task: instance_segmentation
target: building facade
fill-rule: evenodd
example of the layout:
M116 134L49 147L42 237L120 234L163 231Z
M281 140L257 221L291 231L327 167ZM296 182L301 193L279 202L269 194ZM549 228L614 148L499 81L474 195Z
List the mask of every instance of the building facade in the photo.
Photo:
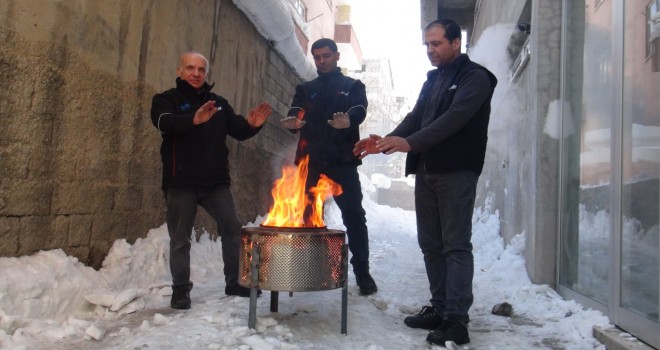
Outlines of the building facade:
M563 296L605 313L615 325L653 347L660 348L660 239L660 100L657 95L660 90L660 1L589 0L559 1L522 0L502 2L468 0L460 1L421 0L422 26L438 17L452 17L467 29L471 56L484 46L479 39L493 43L508 54L507 75L500 79L493 105L486 165L479 187L479 202L488 202L500 215L502 234L506 241L517 235L525 236L527 269L533 282L549 284ZM492 54L481 58L484 63L494 59Z

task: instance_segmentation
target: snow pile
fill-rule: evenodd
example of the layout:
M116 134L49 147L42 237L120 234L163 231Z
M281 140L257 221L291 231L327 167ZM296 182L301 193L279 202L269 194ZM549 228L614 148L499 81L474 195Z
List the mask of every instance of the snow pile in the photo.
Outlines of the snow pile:
M270 312L268 290L258 299L256 329L247 328L249 299L225 296L220 242L204 234L192 245L191 266L194 287L191 292L192 309L183 311L169 308L168 236L165 224L149 231L147 237L129 245L123 240L116 241L98 272L55 250L20 258L0 258L0 271L7 279L0 284L0 349L125 349L142 348L165 349L184 348L199 349L401 349L424 348L426 331L406 327L401 320L428 304L429 294L422 256L416 241L414 212L376 204L365 197L364 204L369 226L372 274L379 286L379 292L369 297L359 296L353 275L349 271L348 335L340 334L341 289L318 292L284 294L279 296L279 312ZM473 219L473 238L475 262L474 303L470 315L471 348L510 349L550 349L555 346L571 349L605 349L591 335L592 326L609 327L608 319L597 311L585 310L577 303L564 300L548 286L532 284L527 276L523 256L524 240L521 234L506 248L499 234L499 216L486 208L476 208ZM330 229L343 229L340 211L331 201L326 209L326 223ZM509 302L514 310L510 318L491 314L493 305ZM257 217L251 226L257 225L264 219Z
M293 19L296 15L293 8L288 2L278 1L246 0L233 0L234 4L246 15L254 25L261 35L269 41L277 52L284 57L284 58L300 77L306 80L313 80L317 75L315 67L306 57L295 34L295 24Z

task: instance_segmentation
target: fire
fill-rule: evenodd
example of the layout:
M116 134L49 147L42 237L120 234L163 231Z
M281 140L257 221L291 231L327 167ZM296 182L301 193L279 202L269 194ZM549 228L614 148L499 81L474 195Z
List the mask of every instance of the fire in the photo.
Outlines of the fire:
M281 178L275 181L272 191L274 203L262 225L278 227L324 227L323 212L323 204L328 197L340 195L342 191L341 186L322 174L315 187L310 188L309 193L305 193L305 183L308 172L308 156L300 161L298 167L283 165Z

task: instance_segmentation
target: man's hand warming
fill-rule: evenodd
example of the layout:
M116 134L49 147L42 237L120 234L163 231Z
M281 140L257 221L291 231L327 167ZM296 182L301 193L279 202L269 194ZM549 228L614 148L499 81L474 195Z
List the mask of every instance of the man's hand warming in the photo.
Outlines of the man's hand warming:
M327 121L333 127L337 129L344 129L350 127L350 121L349 117L347 113L338 112L333 114L333 119Z
M290 116L283 119L281 119L281 123L284 127L288 129L295 130L302 128L305 124L306 122L295 117L291 116Z

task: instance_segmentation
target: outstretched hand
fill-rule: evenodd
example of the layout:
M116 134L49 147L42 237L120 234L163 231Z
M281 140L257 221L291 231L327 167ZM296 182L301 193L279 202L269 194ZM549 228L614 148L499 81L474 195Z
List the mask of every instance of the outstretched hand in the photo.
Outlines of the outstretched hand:
M286 128L288 129L295 130L302 128L305 124L306 122L297 118L293 116L290 116L280 120L281 124Z
M380 152L376 146L376 142L381 139L381 136L371 134L368 138L360 139L355 145L353 151L354 155L359 157L359 159L363 159L365 157L370 154L375 154Z
M401 152L405 153L411 151L411 147L405 138L396 136L387 136L376 141L376 147L379 151L384 153L388 155L397 152Z
M198 125L206 122L211 119L211 118L218 110L215 105L215 100L210 100L201 106L195 113L193 120L193 125Z
M337 129L344 129L350 127L350 119L347 113L339 112L333 114L333 119L327 121L333 127Z
M411 147L408 143L405 138L394 136L381 137L377 135L371 134L369 137L361 140L356 143L352 153L362 159L370 154L383 153L388 155L397 152L407 152L411 151Z
M262 126L265 122L268 116L272 113L272 109L270 105L266 102L262 102L254 108L249 110L247 120L251 127L256 128Z

